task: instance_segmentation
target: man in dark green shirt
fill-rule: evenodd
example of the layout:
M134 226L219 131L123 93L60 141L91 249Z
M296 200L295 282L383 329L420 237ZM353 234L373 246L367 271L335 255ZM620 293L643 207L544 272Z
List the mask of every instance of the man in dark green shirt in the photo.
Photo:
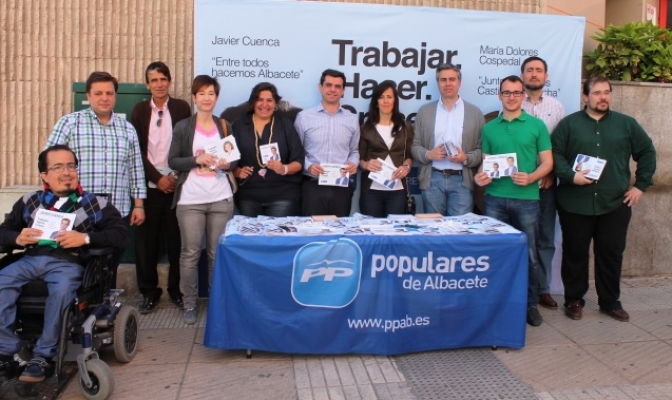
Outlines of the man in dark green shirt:
M605 78L597 76L586 80L583 86L583 99L587 107L562 119L552 134L554 172L561 182L557 190L558 210L563 239L563 248L561 273L565 291L565 314L576 321L582 318L583 299L589 288L589 251L591 239L594 243L596 289L600 310L618 321L629 321L629 316L620 303L620 278L627 231L632 212L631 207L637 204L645 190L654 183L652 179L656 166L655 149L650 138L634 118L609 110L611 85ZM578 154L604 159L606 163L598 181L586 177L590 170L574 171ZM631 174L629 164L631 156L637 164L634 187L630 187Z

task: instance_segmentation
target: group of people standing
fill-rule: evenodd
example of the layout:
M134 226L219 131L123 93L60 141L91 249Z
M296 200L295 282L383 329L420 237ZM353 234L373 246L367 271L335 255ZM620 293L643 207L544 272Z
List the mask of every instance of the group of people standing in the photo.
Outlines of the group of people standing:
M622 322L629 318L618 300L621 265L631 208L651 184L655 166L655 150L649 137L634 119L609 109L611 84L599 76L588 79L583 86L585 109L567 116L558 100L543 94L549 71L544 59L532 56L523 62L520 76L511 75L500 81L501 113L487 124L481 111L459 95L463 71L451 64L440 65L435 72L441 98L419 108L413 127L399 110L397 87L393 81L383 81L374 88L366 119L361 127L357 116L340 105L347 80L342 72L329 69L322 73L318 86L322 99L318 106L301 111L294 120L277 110L282 100L275 85L262 81L252 89L245 114L231 123L213 114L221 89L216 79L202 74L193 79L191 91L195 114L187 102L170 96L171 74L164 62L152 62L144 73L152 97L135 105L129 123L113 111L118 83L106 72L92 72L85 87L91 108L64 116L55 127L45 147L66 143L79 156L81 185L92 193L107 194L128 225L136 225L137 284L143 296L140 313L153 312L162 295L156 269L161 237L165 237L169 263L168 293L172 302L184 310L185 323L196 323L197 266L205 240L211 279L217 242L235 208L245 216L349 215L354 187L351 180L344 185L319 185L324 164L340 164L341 175L353 177L361 169L360 212L377 217L405 213L408 189L406 178L415 162L425 212L457 216L473 211L475 185L485 187L484 213L516 227L527 235L529 251L528 323L536 327L543 322L536 305L558 308L549 290L557 208L563 232L562 276L565 287L565 311L570 318L580 319L588 284L589 242L594 241L596 279L601 310ZM518 164L500 177L482 171L482 161L485 156L516 153ZM573 171L573 161L579 153L608 160L599 182L586 178L587 171ZM204 150L231 134L235 139L241 158L230 163ZM371 180L368 174L381 171L384 163L395 165L391 179L383 184ZM637 162L636 182L630 189L629 158ZM271 145L274 154L264 162L261 146Z

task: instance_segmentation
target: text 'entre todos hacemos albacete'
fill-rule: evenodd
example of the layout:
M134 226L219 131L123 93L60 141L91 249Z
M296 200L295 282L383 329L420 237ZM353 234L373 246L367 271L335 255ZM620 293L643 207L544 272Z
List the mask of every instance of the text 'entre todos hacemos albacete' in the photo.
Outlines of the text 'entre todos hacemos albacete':
M435 256L433 251L429 251L426 256L421 257L415 256L408 256L373 254L371 260L371 278L375 279L383 274L393 274L399 278L403 278L402 287L409 290L468 290L486 288L488 284L488 279L478 275L478 273L484 273L490 269L489 256L484 255L476 257L468 256ZM457 273L456 271L461 272L461 278L451 278L449 274ZM464 278L463 274L474 274Z
M303 71L291 70L274 70L270 68L270 64L268 60L256 58L252 59L245 58L239 59L230 57L217 56L211 58L217 68L211 68L211 76L215 77L234 78L299 79ZM249 36L243 36L242 38L232 37L222 37L216 36L211 43L211 45L238 46L268 47L273 48L282 46L280 40L273 38L253 38Z

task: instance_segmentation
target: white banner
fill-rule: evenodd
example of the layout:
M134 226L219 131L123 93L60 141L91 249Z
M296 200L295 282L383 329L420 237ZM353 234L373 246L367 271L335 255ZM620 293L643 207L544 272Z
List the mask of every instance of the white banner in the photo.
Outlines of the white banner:
M274 83L282 97L300 109L317 105L321 98L317 88L322 71L331 68L344 72L347 78L346 91L341 104L362 115L367 111L372 90L377 82L390 79L398 84L401 112L412 119L420 106L439 97L434 69L444 61L460 65L463 74L460 95L486 113L502 109L497 96L500 79L510 75L520 75L521 61L530 56L539 56L547 61L549 77L545 93L560 100L568 113L579 110L580 72L585 18L549 15L457 10L444 8L338 3L255 0L195 0L195 75L204 74L218 77L222 89L215 113L219 114L225 108L246 103L254 85L265 80Z

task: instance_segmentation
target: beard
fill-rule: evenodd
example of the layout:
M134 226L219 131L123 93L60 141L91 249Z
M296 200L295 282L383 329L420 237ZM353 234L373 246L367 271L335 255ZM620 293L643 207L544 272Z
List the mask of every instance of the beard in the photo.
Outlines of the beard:
M595 107L589 106L591 105L588 106L589 108L593 113L602 115L605 114L609 111L609 105L610 104L606 103L606 108L602 109L598 108L600 104L599 102Z
M534 84L530 83L524 83L524 85L525 89L533 91L539 90L544 88L545 83Z

